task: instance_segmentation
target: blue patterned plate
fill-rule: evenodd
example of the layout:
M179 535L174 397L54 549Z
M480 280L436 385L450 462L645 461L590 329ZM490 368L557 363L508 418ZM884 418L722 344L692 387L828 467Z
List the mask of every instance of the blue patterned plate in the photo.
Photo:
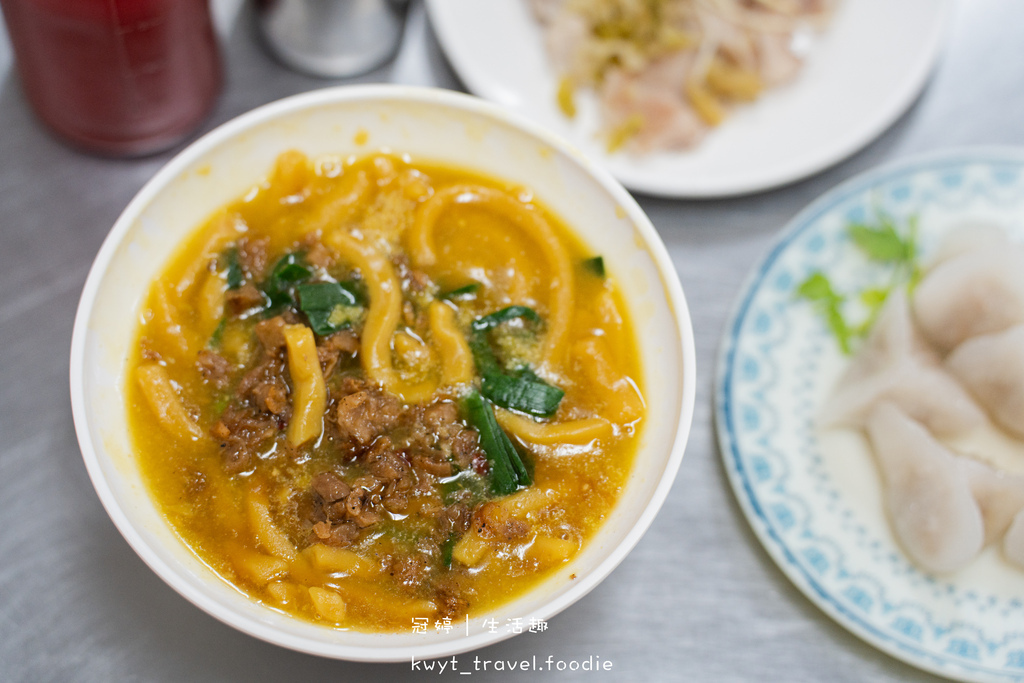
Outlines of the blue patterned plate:
M882 650L913 665L945 676L968 681L1024 681L1024 573L1009 566L996 546L986 549L969 568L950 576L932 576L911 565L890 532L882 504L880 481L864 438L850 430L818 431L814 421L819 407L832 390L847 361L811 306L794 298L794 288L816 269L826 272L839 291L856 291L877 282L882 271L865 260L845 235L848 223L870 219L878 208L903 223L915 213L919 219L921 248L925 259L948 230L971 221L1001 224L1015 240L1024 241L1024 150L982 148L947 152L906 161L864 174L828 192L791 221L749 279L731 317L720 351L716 384L716 423L723 460L738 500L759 539L782 570L808 598L847 629Z

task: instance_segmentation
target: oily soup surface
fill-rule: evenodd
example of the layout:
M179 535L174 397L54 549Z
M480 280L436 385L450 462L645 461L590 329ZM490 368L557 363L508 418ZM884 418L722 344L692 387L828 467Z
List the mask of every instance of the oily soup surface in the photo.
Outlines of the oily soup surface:
M635 338L621 297L602 266L557 218L532 201L531 191L460 170L383 155L347 161L286 152L263 183L210 218L180 249L148 291L127 376L129 422L135 449L152 494L180 537L220 576L267 606L330 625L369 631L408 630L412 619L475 616L517 597L576 555L609 512L627 479L644 410Z

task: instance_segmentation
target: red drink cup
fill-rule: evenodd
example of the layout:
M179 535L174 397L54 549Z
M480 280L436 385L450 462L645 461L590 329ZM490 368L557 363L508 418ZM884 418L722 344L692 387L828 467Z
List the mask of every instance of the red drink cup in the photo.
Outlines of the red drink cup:
M221 86L221 67L207 0L0 0L25 94L40 118L62 137L87 151L116 156L142 155L165 149L180 141L199 124L212 107Z

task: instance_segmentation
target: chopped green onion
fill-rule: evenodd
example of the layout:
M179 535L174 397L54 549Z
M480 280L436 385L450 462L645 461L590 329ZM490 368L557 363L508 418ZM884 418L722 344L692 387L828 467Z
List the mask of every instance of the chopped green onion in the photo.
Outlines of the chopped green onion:
M213 332L208 342L208 346L213 349L219 349L223 338L223 334L225 329L227 320L226 318L222 318Z
M233 247L224 252L224 258L226 263L225 276L227 286L229 290L239 289L244 283L244 274L241 267L237 248Z
M499 495L508 495L514 492L521 486L528 486L532 483L530 475L510 439L498 425L491 404L476 391L471 391L464 400L464 406L469 423L480 433L480 444L491 466L491 487L493 492Z
M314 310L329 310L339 304L354 306L360 304L354 292L345 283L327 282L319 282L310 284L301 284L296 287L300 305L303 311Z
M541 323L541 318L533 309L523 306L511 306L477 319L473 323L469 343L478 370L482 378L481 391L492 402L502 407L541 417L548 417L554 414L564 394L562 390L546 383L527 368L512 376L503 371L486 337L487 332L504 323L516 319L524 319L537 323Z
M339 285L353 296L357 306L368 307L369 300L364 280L359 279L337 281Z
M282 289L287 286L297 284L307 279L312 275L312 271L308 268L296 262L290 262L285 264L273 273L271 277L276 278L276 285Z
M491 401L500 406L540 417L549 417L555 413L561 400L564 396L564 391L539 380L534 380L524 376L514 377L503 374L483 375L480 392Z
M515 377L528 379L536 382L543 383L544 381L528 366L522 366L516 370Z
M211 408L214 414L219 416L222 415L230 403L232 396L230 393L222 393L215 398L211 404Z
M269 304L263 315L269 318L295 302L290 289L296 285L309 279L313 274L312 270L303 264L304 253L299 252L286 254L278 261L263 286L263 290L269 300Z
M584 260L582 263L584 269L600 278L604 278L606 274L603 258L602 256L597 256L592 258Z
M464 286L437 294L437 298L441 300L446 300L463 298L476 293L480 289L481 285L477 281Z
M514 470L516 474L520 485L524 487L529 487L532 483L532 477L518 451L506 433L499 428L500 439Z
M495 374L503 374L503 371L485 335L481 333L474 333L469 336L468 344L473 355L475 364L481 376L484 377Z
M347 283L321 282L309 284L301 284L295 287L300 310L306 314L313 330L317 335L326 336L350 326L363 315L363 307L359 305L358 298Z
M453 557L452 559L453 550L457 540L456 534L452 531L441 546L441 562L443 567L450 569L452 565Z
M502 407L540 417L549 417L555 413L561 400L564 396L564 391L545 382L528 368L521 369L516 376L511 376L503 371L484 333L476 332L469 336L469 346L473 355L476 367L482 378L481 391L490 401Z
M519 305L513 305L481 317L473 321L472 328L475 331L480 332L492 329L506 322L519 318L525 319L537 323L541 322L540 316L532 309L528 307Z

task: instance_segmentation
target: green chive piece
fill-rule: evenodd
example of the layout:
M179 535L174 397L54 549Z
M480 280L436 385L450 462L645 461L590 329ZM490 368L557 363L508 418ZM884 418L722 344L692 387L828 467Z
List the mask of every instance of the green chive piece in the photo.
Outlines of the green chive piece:
M541 322L540 316L532 309L528 307L519 305L513 305L473 320L472 327L474 331L480 332L492 329L506 322L520 318L537 323Z
M464 298L468 298L479 290L482 284L475 282L469 284L438 294L437 298L441 300L447 300Z
M468 344L473 355L475 364L479 373L483 377L496 374L503 374L502 369L485 335L478 332L470 335L468 340Z
M504 408L540 417L548 417L554 414L565 392L545 382L527 368L513 376L503 371L487 339L487 333L505 322L517 319L523 319L538 324L542 322L540 316L531 308L517 305L505 308L474 320L471 326L473 331L468 341L478 370L482 378L481 391L491 402Z
M457 537L455 533L451 533L444 542L441 547L441 562L444 567L450 569L452 565L453 558L452 557L453 550L457 540Z
M296 285L309 279L313 273L311 269L303 264L304 256L303 252L293 252L285 255L278 260L263 286L263 290L269 300L269 304L263 314L266 317L272 317L295 303L291 289Z
M539 417L549 417L555 413L561 400L564 396L564 391L541 381L537 381L524 376L514 377L503 374L483 375L480 392L496 405L515 410Z
M491 490L498 495L508 495L516 491L520 485L528 486L531 482L528 472L510 440L497 423L492 405L476 391L472 391L464 398L464 408L469 422L480 433L480 444L491 466Z
M209 347L216 350L220 348L226 326L227 318L222 318L211 335L208 344Z
M226 283L229 290L239 289L244 283L244 274L239 260L239 256L237 248L233 247L224 252L224 257L226 265L225 274Z
M329 282L314 283L297 285L294 289L298 300L300 310L305 313L313 330L317 335L326 336L357 323L364 313L364 308L360 305L354 292L343 283Z
M606 271L602 255L584 260L582 263L583 269L600 278L606 278Z

